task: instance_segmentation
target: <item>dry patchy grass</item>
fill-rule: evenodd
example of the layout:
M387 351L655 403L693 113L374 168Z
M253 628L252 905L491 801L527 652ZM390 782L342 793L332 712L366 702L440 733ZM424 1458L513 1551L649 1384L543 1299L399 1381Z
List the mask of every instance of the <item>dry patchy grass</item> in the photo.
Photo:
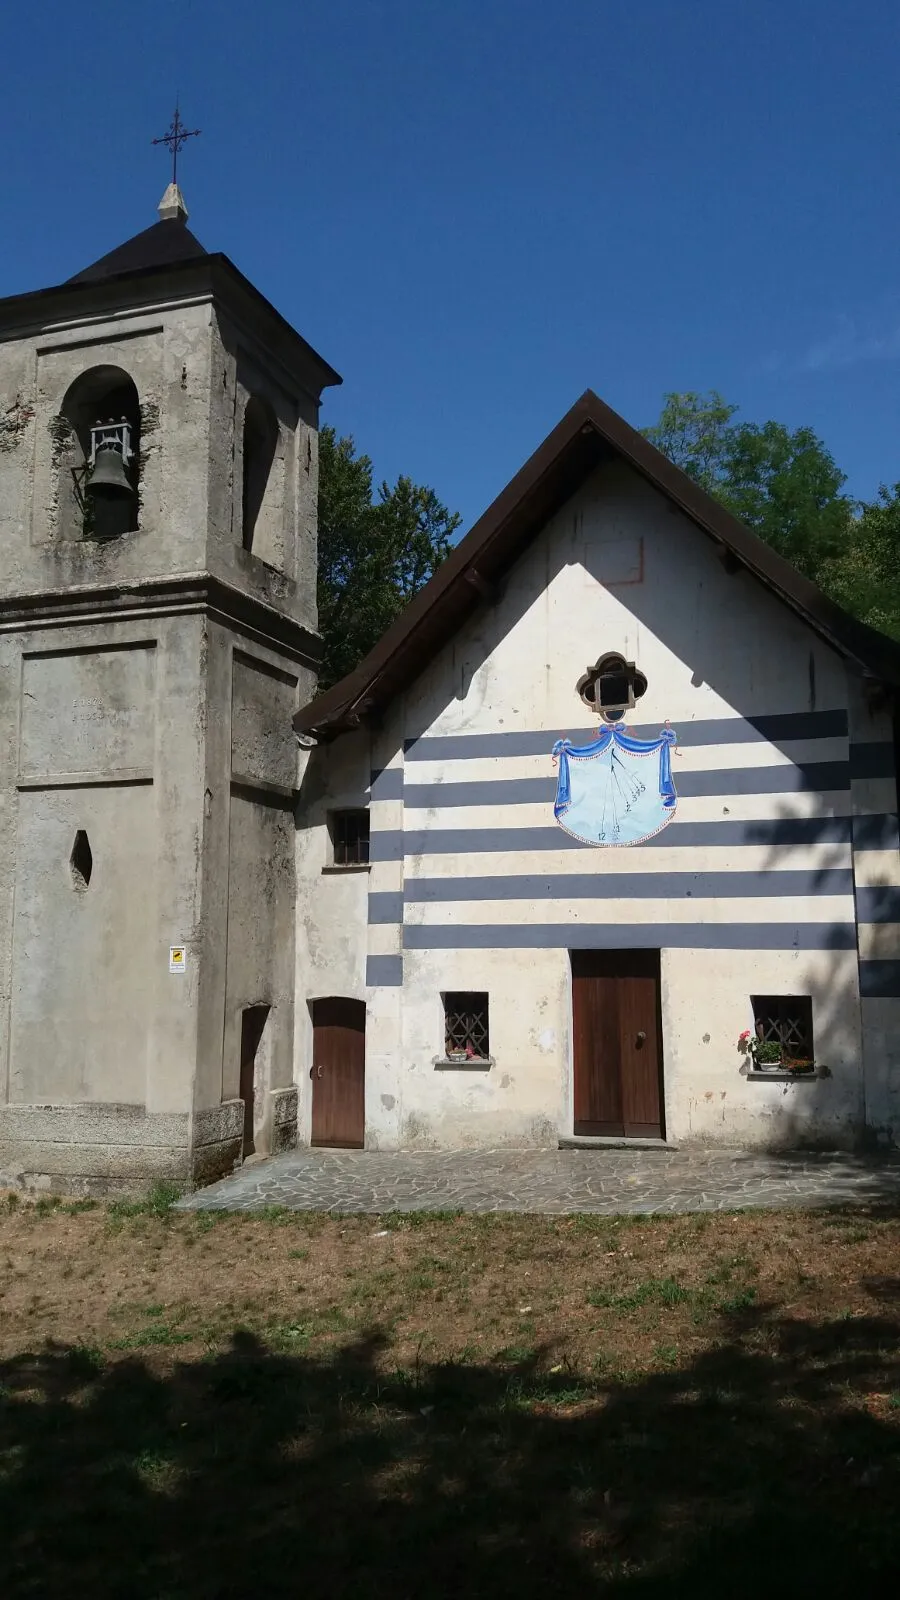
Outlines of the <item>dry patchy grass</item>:
M4 1594L87 1592L168 1600L282 1590L301 1555L305 1593L339 1595L543 1595L549 1583L601 1593L756 1595L760 1581L827 1595L850 1593L860 1570L879 1583L900 1568L895 1506L900 1485L900 1219L869 1212L696 1215L674 1218L243 1215L169 1212L163 1195L152 1208L11 1205L0 1217L0 1525L16 1530L0 1557Z

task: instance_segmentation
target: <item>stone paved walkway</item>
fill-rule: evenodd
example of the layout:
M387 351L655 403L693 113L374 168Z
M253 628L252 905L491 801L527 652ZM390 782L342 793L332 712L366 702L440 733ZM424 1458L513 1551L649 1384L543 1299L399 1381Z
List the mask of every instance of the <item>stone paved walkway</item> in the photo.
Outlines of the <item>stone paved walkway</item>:
M650 1213L900 1203L900 1154L880 1159L843 1154L779 1153L691 1150L502 1150L492 1151L444 1151L432 1153L303 1150L258 1162L178 1203L183 1209L257 1211L269 1206L354 1213L454 1210L473 1212L568 1213Z

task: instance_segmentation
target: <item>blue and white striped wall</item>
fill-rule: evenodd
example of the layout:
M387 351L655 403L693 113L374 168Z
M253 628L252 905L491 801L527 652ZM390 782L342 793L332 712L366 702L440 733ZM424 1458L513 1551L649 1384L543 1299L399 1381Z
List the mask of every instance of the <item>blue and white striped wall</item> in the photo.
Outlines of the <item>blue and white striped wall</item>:
M888 716L868 710L858 675L800 620L746 575L727 576L710 543L636 481L622 474L590 484L522 556L496 606L471 623L394 705L357 782L370 785L372 829L364 968L370 1019L369 1139L374 1145L545 1142L571 1130L570 950L651 946L660 949L668 1136L745 1143L852 1142L867 1124L882 1133L900 1123L896 1037L900 1036L900 860L891 732ZM553 820L553 742L593 736L573 689L581 671L606 648L636 659L650 682L635 729L655 735L666 718L678 734L676 818L659 835L639 846L595 850L568 837ZM822 1078L794 1085L747 1083L735 1047L754 993L811 994ZM441 1070L441 991L471 988L490 992L493 1066L485 1076ZM641 584L616 584L628 541L641 543ZM325 896L317 939L331 940Z

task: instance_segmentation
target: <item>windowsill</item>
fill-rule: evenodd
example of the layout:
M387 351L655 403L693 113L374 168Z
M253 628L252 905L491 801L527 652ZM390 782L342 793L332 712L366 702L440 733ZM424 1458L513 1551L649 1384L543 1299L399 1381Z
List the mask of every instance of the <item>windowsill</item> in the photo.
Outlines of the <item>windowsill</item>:
M825 1076L819 1067L815 1066L812 1071L802 1072L791 1071L781 1067L777 1067L767 1070L752 1069L745 1074L748 1081L800 1082L818 1080Z
M462 1071L472 1070L481 1071L489 1071L495 1064L495 1058L491 1057L485 1058L469 1058L460 1061L445 1057L433 1057L434 1070L447 1071L457 1070Z
M323 875L335 875L361 873L369 873L371 863L339 864L330 863L323 866L321 870Z

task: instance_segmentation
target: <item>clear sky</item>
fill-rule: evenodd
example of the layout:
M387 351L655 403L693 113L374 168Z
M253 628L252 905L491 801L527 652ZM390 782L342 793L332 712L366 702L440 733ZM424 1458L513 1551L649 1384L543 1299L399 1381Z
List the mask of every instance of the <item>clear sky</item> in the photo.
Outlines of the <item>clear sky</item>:
M4 5L0 25L0 85L5 159L0 167L0 295L60 281L151 222L167 177L167 156L149 142L168 127L177 87L186 123L204 131L181 155L181 176L194 230L209 250L224 250L344 377L344 388L327 392L323 416L372 455L379 477L405 472L433 486L470 524L588 385L638 427L655 420L665 390L718 387L748 418L814 426L862 496L900 478L900 7L897 0L438 0L166 0Z

